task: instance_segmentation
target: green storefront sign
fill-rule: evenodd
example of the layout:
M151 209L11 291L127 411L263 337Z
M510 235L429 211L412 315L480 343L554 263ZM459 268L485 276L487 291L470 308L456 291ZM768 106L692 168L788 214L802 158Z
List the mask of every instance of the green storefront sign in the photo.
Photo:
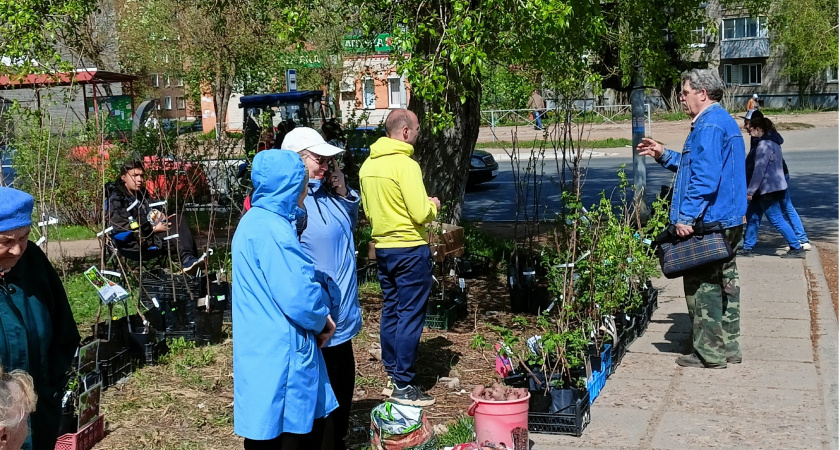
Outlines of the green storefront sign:
M344 37L343 46L346 51L356 53L389 53L393 51L391 35L387 33L382 33L375 37L364 37L361 35L349 35Z

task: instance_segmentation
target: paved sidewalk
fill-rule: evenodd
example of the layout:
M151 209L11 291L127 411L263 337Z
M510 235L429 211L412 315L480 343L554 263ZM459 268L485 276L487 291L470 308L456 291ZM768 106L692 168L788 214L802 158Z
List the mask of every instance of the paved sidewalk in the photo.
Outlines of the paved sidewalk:
M653 285L659 289L659 306L646 333L632 344L622 363L610 378L591 410L591 422L580 438L532 434L533 450L572 448L626 448L633 449L738 448L837 449L837 324L817 252L813 249L806 260L788 260L768 255L738 259L741 280L742 346L744 362L721 370L681 368L674 363L688 334L689 326L681 280L657 279ZM816 312L809 308L809 271L812 277L811 294L820 298ZM812 346L812 334L819 339Z

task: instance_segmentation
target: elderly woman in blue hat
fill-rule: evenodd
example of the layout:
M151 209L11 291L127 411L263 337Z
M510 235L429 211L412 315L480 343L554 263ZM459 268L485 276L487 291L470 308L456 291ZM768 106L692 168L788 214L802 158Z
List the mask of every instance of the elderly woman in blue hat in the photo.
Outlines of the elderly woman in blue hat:
M38 398L35 412L30 415L30 434L22 449L43 450L54 450L58 435L61 412L60 399L68 379L67 374L80 339L67 296L57 273L41 249L28 241L34 202L32 195L7 187L0 187L0 335L0 363L5 371L19 369L31 373Z

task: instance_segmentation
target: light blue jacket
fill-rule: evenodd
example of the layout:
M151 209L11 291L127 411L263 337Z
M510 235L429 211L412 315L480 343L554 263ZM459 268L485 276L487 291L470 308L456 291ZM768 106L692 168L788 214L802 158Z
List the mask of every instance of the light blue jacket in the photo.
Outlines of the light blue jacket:
M670 215L670 221L675 224L692 225L702 216L705 223L718 222L725 228L741 225L746 212L747 202L745 168L745 150L744 141L737 123L719 103L713 103L698 115L681 153L666 149L662 157L658 162L664 167L677 173Z
M362 327L362 316L359 302L354 239L354 232L357 221L360 198L356 191L350 190L346 198L334 195L322 188L321 180L309 180L308 194L304 202L308 214L307 226L301 236L300 242L304 251L311 259L316 269L323 272L337 283L340 294L334 301L331 297L327 305L336 324L336 332L327 344L328 347L339 345L353 338Z
M337 407L321 352L317 347L315 335L324 329L329 311L322 297L326 295L314 278L314 268L298 242L294 221L303 211L296 205L304 178L304 165L296 153L284 150L264 150L255 157L252 170L253 193L252 208L242 217L232 241L233 275L232 310L233 332L234 402L234 432L246 438L260 440L272 439L284 432L302 434L311 431L314 419L325 416Z

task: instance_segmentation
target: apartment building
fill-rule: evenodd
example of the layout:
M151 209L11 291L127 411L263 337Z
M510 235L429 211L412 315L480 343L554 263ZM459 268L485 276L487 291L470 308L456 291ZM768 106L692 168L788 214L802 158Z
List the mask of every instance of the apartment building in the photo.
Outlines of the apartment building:
M344 75L340 84L340 106L343 122L351 121L365 125L376 125L383 121L392 109L406 109L410 95L410 87L404 75L399 74L391 59L393 49L390 36L384 33L377 36L372 42L364 40L359 36L347 36L344 40L345 49L357 54L344 58Z
M696 30L695 49L695 57L702 53L712 67L717 67L722 78L727 84L731 98L727 100L732 103L732 107L746 103L753 94L758 94L760 106L766 108L798 107L800 102L797 84L783 73L784 59L781 49L772 43L772 34L766 17L751 15L745 8L722 8L718 1L713 1L706 4L707 13L716 23L719 32L714 35L701 28ZM824 108L838 108L838 73L836 65L825 73L807 100L814 106Z

